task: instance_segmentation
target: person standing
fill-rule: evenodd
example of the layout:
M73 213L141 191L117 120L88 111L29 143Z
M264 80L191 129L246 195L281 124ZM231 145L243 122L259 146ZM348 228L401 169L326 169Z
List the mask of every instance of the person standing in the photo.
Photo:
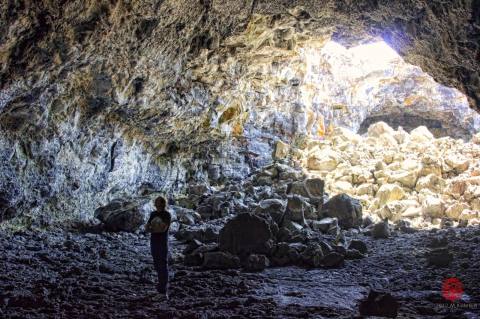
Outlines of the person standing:
M169 275L168 268L168 236L171 219L171 215L167 210L167 200L161 196L155 199L155 203L156 211L152 212L146 225L145 230L151 234L151 238L150 242L151 248L151 252L158 277L157 291L168 300L168 279Z

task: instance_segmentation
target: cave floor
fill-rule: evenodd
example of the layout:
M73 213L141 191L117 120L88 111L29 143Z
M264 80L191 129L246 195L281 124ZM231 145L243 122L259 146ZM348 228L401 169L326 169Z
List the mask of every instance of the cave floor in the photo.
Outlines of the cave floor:
M477 227L433 233L420 231L412 234L399 234L389 239L377 240L360 236L369 246L369 256L359 260L347 260L343 268L333 269L270 268L260 273L247 273L239 270L203 271L185 267L178 263L172 266L174 277L171 282L169 304L156 298L154 288L155 280L147 236L132 234L78 234L61 231L22 231L14 234L0 233L1 250L0 255L0 317L7 318L261 318L358 318L358 302L368 294L370 287L391 293L400 303L399 318L479 318L480 308L480 231ZM446 237L449 249L455 256L448 268L434 268L427 265L426 256L432 237ZM455 276L463 282L465 293L457 308L451 308L441 293L443 280ZM174 260L183 247L173 240L171 244Z

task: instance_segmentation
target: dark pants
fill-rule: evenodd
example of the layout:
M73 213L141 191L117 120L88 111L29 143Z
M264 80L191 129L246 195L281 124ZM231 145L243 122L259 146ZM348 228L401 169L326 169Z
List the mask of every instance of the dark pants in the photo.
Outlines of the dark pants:
M154 263L154 266L158 276L158 281L157 288L158 292L162 293L166 293L168 288L168 233L164 233L160 234L151 234L151 251Z

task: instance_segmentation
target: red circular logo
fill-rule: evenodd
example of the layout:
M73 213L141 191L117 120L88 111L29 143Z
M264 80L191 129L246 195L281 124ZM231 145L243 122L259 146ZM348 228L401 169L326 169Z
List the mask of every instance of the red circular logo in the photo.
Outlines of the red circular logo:
M464 291L462 282L458 279L454 277L453 278L449 278L444 280L442 287L442 294L445 299L451 301L449 302L454 302L462 297Z

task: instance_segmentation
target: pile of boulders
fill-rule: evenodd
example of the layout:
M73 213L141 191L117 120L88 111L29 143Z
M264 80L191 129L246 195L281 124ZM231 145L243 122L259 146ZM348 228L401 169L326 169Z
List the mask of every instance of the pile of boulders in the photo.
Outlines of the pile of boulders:
M356 228L364 224L360 202L346 194L340 194L329 199L324 192L325 185L321 178L308 178L301 168L295 168L283 163L278 162L261 169L243 182L228 184L220 188L216 188L199 185L191 185L186 195L178 197L176 202L191 209L190 213L198 215L198 223L190 225L182 224L174 237L186 243L184 254L185 265L210 269L243 268L250 271L259 271L270 266L296 265L306 267L337 267L342 265L345 259L355 259L364 257L368 251L366 244L359 240L353 240L344 235L345 229Z
M394 130L382 121L370 127L367 135L363 137L338 127L327 138L304 141L299 148L279 141L273 155L276 161L272 164L262 168L243 181L232 181L220 186L201 184L189 185L184 194L176 195L174 206L170 206L175 227L170 228L177 239L186 245L181 258L187 266L214 269L243 268L250 271L259 271L269 266L338 267L347 259L363 258L368 252L367 246L359 234L371 235L375 239L389 238L393 231L412 232L419 228L456 226L479 223L480 193L480 135L476 136L468 143L450 138L434 138L427 128L420 127L408 133L400 129ZM114 202L97 210L96 215L112 230L137 230L144 220L137 217L145 215L130 202Z
M408 133L401 128L394 130L382 121L370 126L365 137L355 134L343 128L337 128L323 140L309 140L300 148L291 147L290 154L299 165L306 168L309 176L324 179L327 193L334 194L345 193L359 200L363 208L364 215L369 216L376 222L388 218L390 222L407 221L412 227L419 228L437 227L447 220L453 225L480 224L480 133L476 135L468 142L447 137L435 138L426 127L421 126Z

